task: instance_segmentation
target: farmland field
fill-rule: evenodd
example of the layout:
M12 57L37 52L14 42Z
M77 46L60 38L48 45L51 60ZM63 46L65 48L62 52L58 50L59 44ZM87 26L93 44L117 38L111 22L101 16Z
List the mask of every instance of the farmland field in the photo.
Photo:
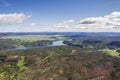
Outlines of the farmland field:
M14 39L12 40L18 39L25 42L30 42L44 40L53 40L51 41L58 40L64 40L65 38L61 36L63 35L22 35L20 36L5 36L1 38L4 39Z

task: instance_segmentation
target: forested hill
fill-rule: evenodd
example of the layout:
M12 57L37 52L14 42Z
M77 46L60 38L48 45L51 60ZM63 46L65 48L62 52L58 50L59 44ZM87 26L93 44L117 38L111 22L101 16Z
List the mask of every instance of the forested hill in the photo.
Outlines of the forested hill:
M0 62L0 80L8 80L6 79L13 80L119 80L120 78L120 59L116 57L113 57L107 54L97 50L79 49L81 48L62 46L60 47L55 47L40 49L35 49L23 50L13 51L7 52L7 53L3 55L6 56L3 61Z

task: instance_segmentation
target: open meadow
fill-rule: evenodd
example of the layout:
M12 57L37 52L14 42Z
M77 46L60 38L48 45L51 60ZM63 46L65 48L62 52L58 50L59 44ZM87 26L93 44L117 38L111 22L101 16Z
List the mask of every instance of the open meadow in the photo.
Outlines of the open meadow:
M64 40L65 38L61 36L63 35L21 35L19 36L5 36L1 38L4 39L14 39L12 40L18 39L25 42L30 42L44 40L53 40L51 41L60 40Z

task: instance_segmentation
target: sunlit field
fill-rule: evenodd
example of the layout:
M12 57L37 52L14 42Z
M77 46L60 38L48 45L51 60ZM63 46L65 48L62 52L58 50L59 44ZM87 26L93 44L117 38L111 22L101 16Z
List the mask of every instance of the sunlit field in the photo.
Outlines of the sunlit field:
M104 51L103 52L108 54L109 55L114 56L118 56L118 52L114 49L115 50L109 49L103 49L100 51Z
M25 42L30 42L44 40L53 40L51 41L58 40L64 40L65 38L61 36L63 35L22 35L20 36L6 36L1 38L4 39L14 39L12 40L18 39Z

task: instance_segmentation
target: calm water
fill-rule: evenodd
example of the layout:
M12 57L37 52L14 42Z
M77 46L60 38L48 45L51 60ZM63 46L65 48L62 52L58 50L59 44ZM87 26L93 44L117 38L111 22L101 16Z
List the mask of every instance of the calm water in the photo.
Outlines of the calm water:
M55 41L55 43L54 41L52 45L49 46L58 46L67 45L62 42L64 41Z
M62 42L64 41L55 41L51 44L53 45L44 46L40 46L30 47L24 47L18 48L8 49L2 52L12 51L17 50L21 50L32 49L39 48L43 48L55 46L58 46L67 45Z

